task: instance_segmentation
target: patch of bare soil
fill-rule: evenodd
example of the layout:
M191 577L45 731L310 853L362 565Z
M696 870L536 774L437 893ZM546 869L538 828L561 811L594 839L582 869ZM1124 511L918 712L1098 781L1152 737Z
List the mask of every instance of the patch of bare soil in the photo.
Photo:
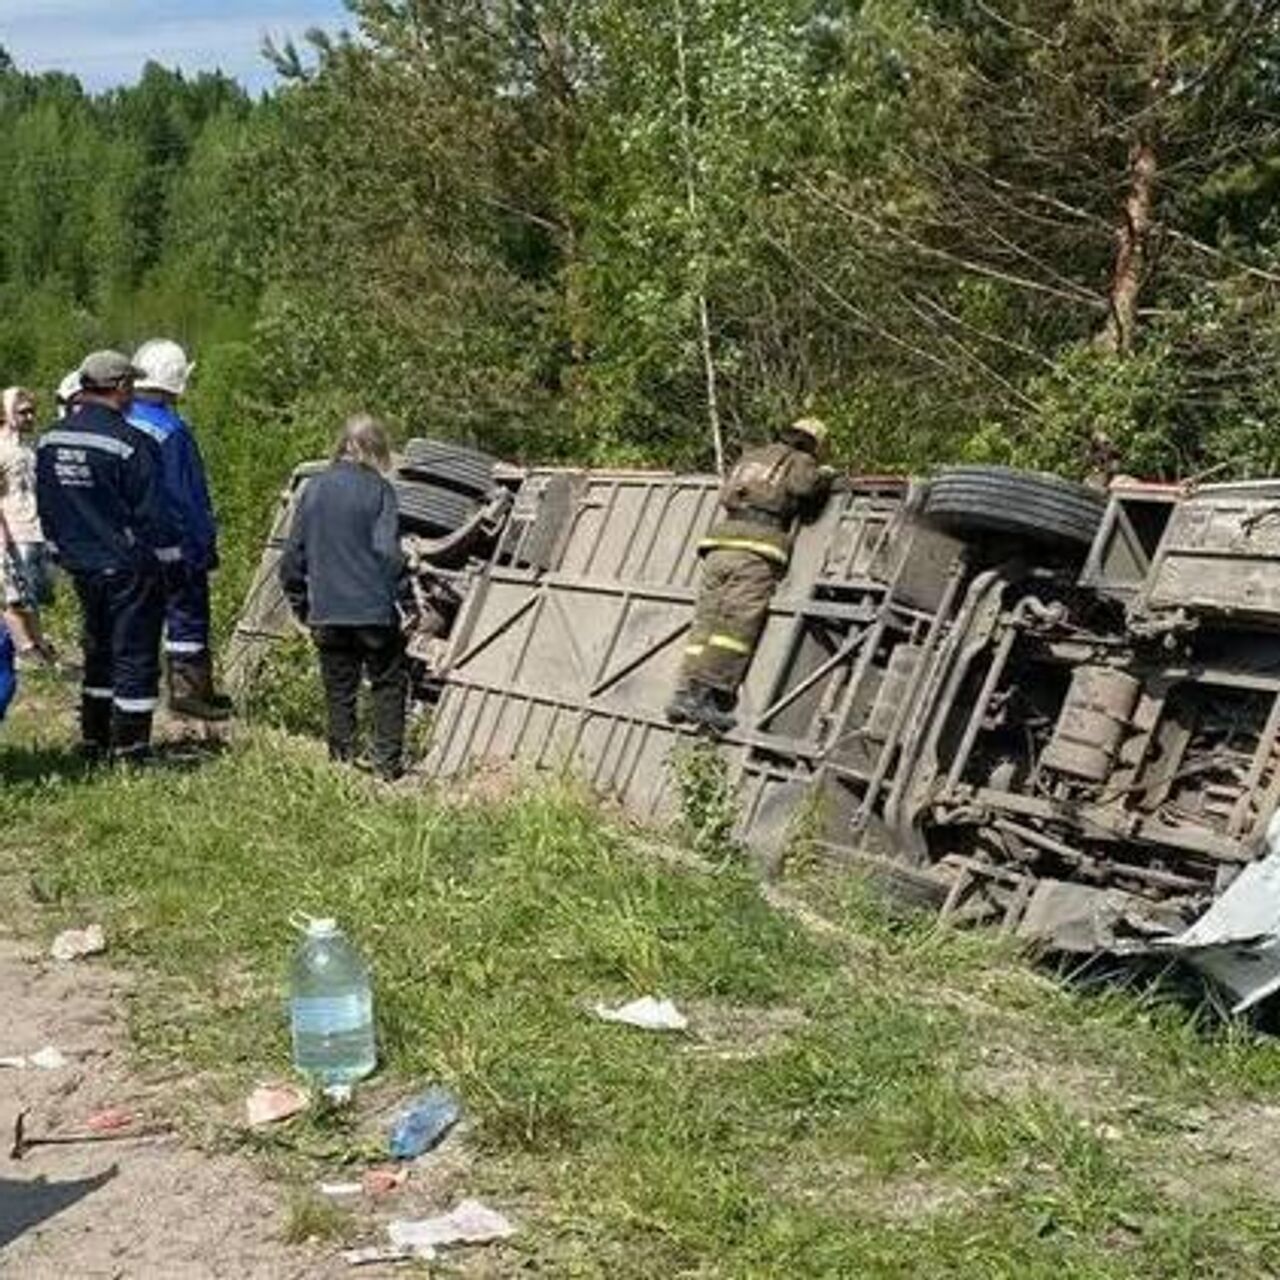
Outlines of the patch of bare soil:
M136 1115L140 1127L162 1127L179 1109L171 1086L142 1082L127 1067L122 1003L126 981L96 961L59 965L12 941L0 937L0 1056L29 1055L53 1046L69 1060L61 1069L0 1069L0 1276L34 1280L279 1280L324 1280L349 1273L337 1258L282 1243L284 1216L281 1192L266 1185L244 1159L203 1154L174 1134L85 1145L36 1147L18 1161L9 1157L16 1115L25 1111L28 1136L83 1131L90 1118L111 1107Z
M804 1159L801 1173L791 1161L766 1166L761 1171L764 1179L778 1195L798 1204L807 1204L825 1213L841 1213L857 1219L915 1225L930 1217L959 1212L998 1192L998 1187L978 1188L961 1185L924 1167L889 1177L875 1171L868 1162L858 1157Z
M1169 1157L1159 1163L1156 1176L1163 1190L1176 1199L1192 1204L1220 1200L1238 1194L1273 1196L1280 1183L1280 1105L1247 1104L1224 1111L1209 1107L1185 1114L1180 1132L1163 1143Z
M763 1057L784 1047L789 1036L807 1025L808 1019L802 1010L792 1008L736 1006L713 1002L693 1002L685 1011L690 1019L691 1030L688 1052L727 1061L742 1061Z
M1027 1101L1036 1097L1051 1096L1056 1102L1084 1118L1093 1118L1113 1112L1125 1099L1121 1083L1111 1072L1067 1057L1034 1052L1015 1043L981 1046L979 1061L965 1076L966 1084L980 1095L1008 1101Z

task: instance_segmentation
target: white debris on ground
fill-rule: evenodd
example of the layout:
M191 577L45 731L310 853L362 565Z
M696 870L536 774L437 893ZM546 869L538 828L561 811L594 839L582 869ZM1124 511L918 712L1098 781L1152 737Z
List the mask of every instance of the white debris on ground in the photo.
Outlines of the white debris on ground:
M437 1249L456 1244L486 1244L510 1238L516 1231L514 1224L502 1214L473 1199L462 1200L451 1212L420 1220L397 1220L387 1224L388 1235L394 1247L411 1250L420 1258L434 1258Z
M50 953L53 959L62 962L69 962L82 958L100 954L106 951L106 938L102 925L92 924L83 929L74 929L63 931L56 936L52 944Z
M57 1070L65 1068L69 1062L67 1056L55 1047L47 1046L30 1055L11 1055L0 1057L0 1068L15 1069L20 1070L30 1068L45 1070Z
M402 1262L413 1260L429 1260L435 1256L433 1250L429 1256L407 1249L398 1248L393 1246L369 1246L344 1250L340 1255L343 1261L353 1267L369 1266Z
M631 1026L650 1031L686 1031L689 1025L688 1020L669 999L660 999L650 996L645 996L616 1008L610 1008L601 1003L594 1005L594 1014L603 1021Z

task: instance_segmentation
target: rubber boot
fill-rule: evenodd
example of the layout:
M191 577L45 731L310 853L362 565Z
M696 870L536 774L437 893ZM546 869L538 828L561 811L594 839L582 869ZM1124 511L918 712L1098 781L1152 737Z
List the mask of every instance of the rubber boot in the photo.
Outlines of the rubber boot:
M173 714L211 722L225 721L232 715L232 702L227 696L214 693L212 663L208 653L192 657L170 657L168 670L169 682L168 706Z
M111 755L114 762L130 765L146 764L151 758L151 738L153 715L149 712L127 712L115 707L111 719Z
M88 763L98 763L108 758L111 742L112 714L112 704L109 699L82 697L80 714L81 740L77 749L80 756Z
M682 686L675 693L665 708L665 717L670 724L679 725L697 721L699 706L692 687Z
M735 694L700 682L690 687L694 702L694 714L692 718L695 723L715 736L720 737L732 730L736 725L737 721L732 709L736 702Z

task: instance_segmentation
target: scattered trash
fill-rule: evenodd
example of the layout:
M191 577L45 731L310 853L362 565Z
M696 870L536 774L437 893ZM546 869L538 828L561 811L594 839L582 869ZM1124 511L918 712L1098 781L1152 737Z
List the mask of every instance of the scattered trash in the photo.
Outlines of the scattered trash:
M435 1250L421 1251L385 1246L371 1246L346 1250L341 1255L342 1259L353 1267L393 1263L414 1260L432 1260L435 1256Z
M54 1047L48 1046L30 1055L12 1055L0 1057L0 1068L20 1070L30 1068L46 1070L57 1070L67 1067L69 1060L63 1053Z
M596 1016L606 1022L617 1023L654 1031L685 1031L688 1027L688 1020L670 1000L645 996L613 1010L600 1003L593 1008Z
M56 936L51 947L51 954L54 959L63 962L69 962L81 958L100 954L106 950L106 939L102 925L94 924L82 929L75 929L63 931Z
M414 1250L421 1258L423 1251L453 1244L483 1244L506 1239L515 1234L516 1228L505 1216L478 1201L467 1199L447 1214L419 1220L396 1220L388 1224L388 1234L393 1245Z
M318 1189L321 1194L333 1198L342 1198L358 1196L364 1192L364 1185L360 1182L348 1182L344 1183L320 1183Z
M403 1160L412 1159L434 1148L457 1122L462 1114L457 1098L444 1089L433 1087L409 1102L393 1123L389 1139L389 1150L393 1158Z
M389 1195L403 1186L409 1175L409 1168L396 1169L379 1167L364 1172L361 1187L365 1194L374 1197Z
M391 1194L404 1184L410 1174L408 1168L395 1169L378 1167L365 1171L360 1181L346 1182L324 1182L317 1184L320 1194L333 1198L347 1198L365 1195L376 1197Z
M15 1118L10 1154L12 1160L21 1160L27 1152L34 1148L45 1146L58 1146L81 1145L127 1140L138 1140L169 1135L172 1131L169 1127L161 1125L145 1128L105 1131L91 1131L33 1136L26 1132L27 1111L20 1111Z
M91 1115L86 1121L86 1129L94 1133L106 1133L119 1131L133 1126L137 1118L131 1113L119 1108L107 1108Z
M308 1093L300 1087L292 1084L270 1084L257 1087L246 1101L246 1114L249 1127L261 1127L287 1119L306 1109L310 1101Z

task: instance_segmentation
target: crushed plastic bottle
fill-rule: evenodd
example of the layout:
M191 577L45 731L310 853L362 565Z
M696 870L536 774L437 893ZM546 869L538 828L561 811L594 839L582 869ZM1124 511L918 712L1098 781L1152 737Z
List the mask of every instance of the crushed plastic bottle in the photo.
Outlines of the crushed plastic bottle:
M443 1088L431 1088L412 1100L395 1120L389 1137L389 1149L392 1157L403 1160L412 1159L434 1148L460 1118L461 1110L457 1100Z
M291 976L291 1016L294 1065L298 1071L312 1078L322 1089L338 1099L348 1095L352 1084L370 1074L377 1065L371 989L367 966L333 919L310 919L293 960Z

